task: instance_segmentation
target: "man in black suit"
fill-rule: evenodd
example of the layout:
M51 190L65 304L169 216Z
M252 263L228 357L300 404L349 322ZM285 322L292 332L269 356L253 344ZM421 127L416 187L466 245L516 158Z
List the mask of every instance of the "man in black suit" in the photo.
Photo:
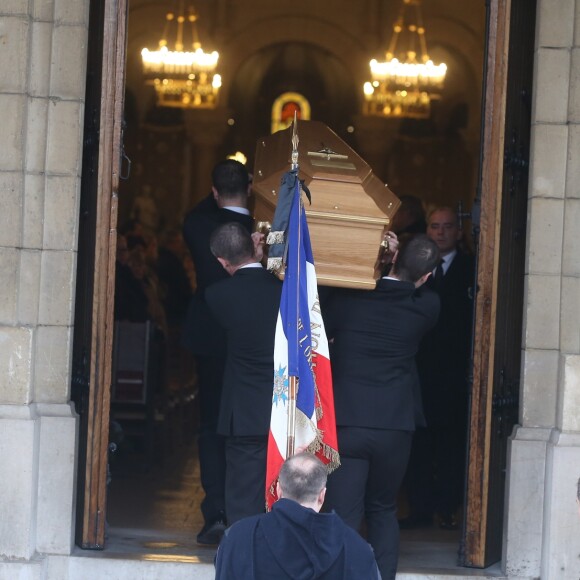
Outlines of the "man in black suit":
M373 548L383 580L395 579L398 557L399 530L396 515L397 494L406 469L414 428L424 423L415 358L422 337L436 322L439 310L439 300L436 294L421 287L430 276L439 259L439 251L435 243L424 235L417 235L404 243L395 255L392 272L378 281L374 291L354 291L335 295L328 304L327 334L334 340L331 356L341 467L329 476L326 507L334 510L351 526L358 529L365 517L369 543Z
M274 342L282 285L278 279L262 267L256 247L257 239L253 239L243 226L237 223L230 223L219 227L211 236L211 250L231 277L209 287L206 292L207 303L215 319L226 333L227 353L217 432L225 437L226 473L225 496L226 511L229 525L247 516L256 515L264 511L267 443L270 424L274 371Z
M434 513L438 513L440 528L457 529L456 511L462 498L464 476L468 394L467 381L471 341L474 265L473 257L462 252L458 245L462 237L456 212L450 207L440 207L429 213L427 235L437 243L442 257L441 263L427 284L440 295L441 311L436 325L423 339L417 358L427 428L416 430L406 482L411 515L400 522L402 529L432 524Z
M210 237L214 230L223 223L238 222L250 233L253 226L253 221L247 208L250 185L249 175L244 165L234 160L226 160L217 164L212 173L212 194L199 203L185 218L183 229L184 238L192 257L196 274L196 291L190 302L184 329L183 343L195 356L199 394L200 428L198 442L201 483L205 493L201 506L205 523L197 538L198 543L205 545L218 544L226 526L224 489L225 483L225 455L223 438L216 433L225 361L225 335L213 318L205 301L205 290L218 281L229 278L227 274L210 250Z

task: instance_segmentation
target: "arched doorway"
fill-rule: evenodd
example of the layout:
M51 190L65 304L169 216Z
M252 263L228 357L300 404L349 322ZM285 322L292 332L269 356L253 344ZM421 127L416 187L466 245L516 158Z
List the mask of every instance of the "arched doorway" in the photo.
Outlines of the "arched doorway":
M306 62L312 84L325 98L313 98L313 112L317 110L328 119L327 123L341 128L347 140L351 138L347 130L348 125L357 114L356 82L348 78L348 72L336 57L323 47L317 47L304 39L305 34L298 32L295 42L283 44L273 42L252 53L248 61L240 61L227 96L228 106L235 109L233 118L239 117L241 122L231 125L235 129L226 132L215 154L219 155L242 148L253 148L256 136L269 130L268 106L261 113L260 99L265 98L269 105L281 88L299 90L308 95L308 87L291 86L296 80L301 69L293 64L286 69L275 68L274 62L283 63L288 59L291 63ZM489 251L498 232L488 226L497 220L498 189L492 187L486 195L491 204L486 206L482 194L482 224L487 223L487 229L482 234L486 253L482 262L482 291L479 328L487 329L487 342L481 341L479 356L478 380L489 388L488 373L494 364L485 348L495 336L495 328L490 322L497 315L492 306L497 298L497 278L489 275L496 271L499 255ZM507 50L504 45L498 45L490 63L488 89L486 96L486 113L489 117L486 127L488 131L483 158L484 163L495 157L495 166L485 166L484 175L489 181L497 172L503 159L502 134L505 116L497 115L506 87L506 75L502 76L501 50ZM489 466L485 450L489 448L490 441L487 423L493 389L487 388L477 393L481 404L478 408L472 448L477 453L483 452L482 461ZM508 31L502 27L502 20L498 17L490 22L500 42L506 43L509 36ZM493 3L491 14L505 17L509 7L499 0ZM380 136L388 124L367 122L369 133ZM93 409L90 421L102 425L105 417L103 407ZM471 516L474 521L482 514L484 500L480 500L479 508L474 502ZM338 93L346 104L346 109L335 110L334 106ZM103 504L90 500L89 504L102 516ZM480 498L487 494L485 481L479 487ZM345 110L351 113L350 120L343 119ZM102 393L92 393L89 398L102 397ZM99 469L103 470L102 449ZM473 560L472 565L484 565ZM350 89L340 93L347 85Z

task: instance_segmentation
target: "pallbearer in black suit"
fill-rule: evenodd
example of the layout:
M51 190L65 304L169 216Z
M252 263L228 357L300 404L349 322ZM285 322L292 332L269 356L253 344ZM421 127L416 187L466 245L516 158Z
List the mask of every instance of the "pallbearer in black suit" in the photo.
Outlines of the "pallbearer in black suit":
M250 185L249 175L244 165L234 160L226 160L217 164L212 173L212 193L185 216L183 234L193 259L196 276L196 291L190 302L184 332L184 344L195 356L199 392L200 426L198 441L201 483L205 493L201 506L205 523L197 538L198 543L205 545L218 544L226 526L224 490L225 486L225 455L223 438L216 433L225 361L225 335L212 317L205 300L206 289L216 282L229 277L210 250L210 236L216 228L225 223L236 221L250 233L253 227L253 221L247 208Z
M329 301L327 333L335 341L331 354L341 467L329 476L325 506L334 510L352 527L359 529L364 517L369 541L373 548L383 580L395 579L398 558L399 530L396 514L396 498L406 468L415 426L424 424L415 358L422 336L435 325L439 311L439 299L435 293L421 287L430 276L439 259L439 251L435 243L424 235L417 235L401 246L395 257L391 274L379 280L374 291L352 291L336 295Z
M416 431L406 483L410 508L410 516L401 521L401 527L414 527L432 524L434 513L438 514L440 527L450 529L457 528L456 512L461 502L465 472L465 454L467 419L468 385L467 380L471 341L474 265L473 257L462 252L459 246L462 234L456 213L451 207L440 207L429 213L427 234L438 245L442 258L439 273L426 283L440 295L441 311L437 324L423 339L417 359L427 427Z
M226 334L227 354L217 433L225 436L226 474L225 499L229 526L244 517L264 512L267 444L270 423L274 370L273 358L276 323L279 309L282 284L278 279L263 268L260 263L259 240L254 233L254 240L241 224L231 223L219 227L211 237L211 250L231 277L209 287L206 292L207 303L214 317Z

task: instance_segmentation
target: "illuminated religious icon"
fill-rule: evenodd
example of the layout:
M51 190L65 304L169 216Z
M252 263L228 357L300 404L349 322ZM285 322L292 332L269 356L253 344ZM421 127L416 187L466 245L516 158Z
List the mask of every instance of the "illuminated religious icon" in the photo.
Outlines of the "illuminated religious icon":
M311 116L310 105L307 99L301 94L293 92L287 92L280 95L274 102L272 107L271 122L271 132L273 133L288 128L293 122L295 114L297 119L306 120L310 120Z

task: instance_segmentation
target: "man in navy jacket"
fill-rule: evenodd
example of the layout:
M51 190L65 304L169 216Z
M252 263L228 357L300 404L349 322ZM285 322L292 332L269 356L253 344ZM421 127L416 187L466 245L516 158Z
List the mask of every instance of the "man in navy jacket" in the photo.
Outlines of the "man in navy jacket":
M415 359L422 337L435 325L439 312L439 297L433 292L421 287L439 262L440 254L436 244L425 235L417 235L402 245L395 255L391 274L379 280L374 290L337 293L327 304L327 334L334 342L331 354L339 451L342 465L329 477L326 507L335 510L352 528L359 529L364 517L369 541L374 550L383 580L395 579L398 558L399 530L396 515L397 494L407 466L415 426L424 425L419 382Z
M300 453L287 460L280 470L277 493L280 498L274 505L270 513L243 519L229 529L218 550L216 561L216 580L307 580L350 580L355 579L376 580L380 578L371 547L334 513L326 514L319 513L325 497L327 470L320 460L311 454Z

